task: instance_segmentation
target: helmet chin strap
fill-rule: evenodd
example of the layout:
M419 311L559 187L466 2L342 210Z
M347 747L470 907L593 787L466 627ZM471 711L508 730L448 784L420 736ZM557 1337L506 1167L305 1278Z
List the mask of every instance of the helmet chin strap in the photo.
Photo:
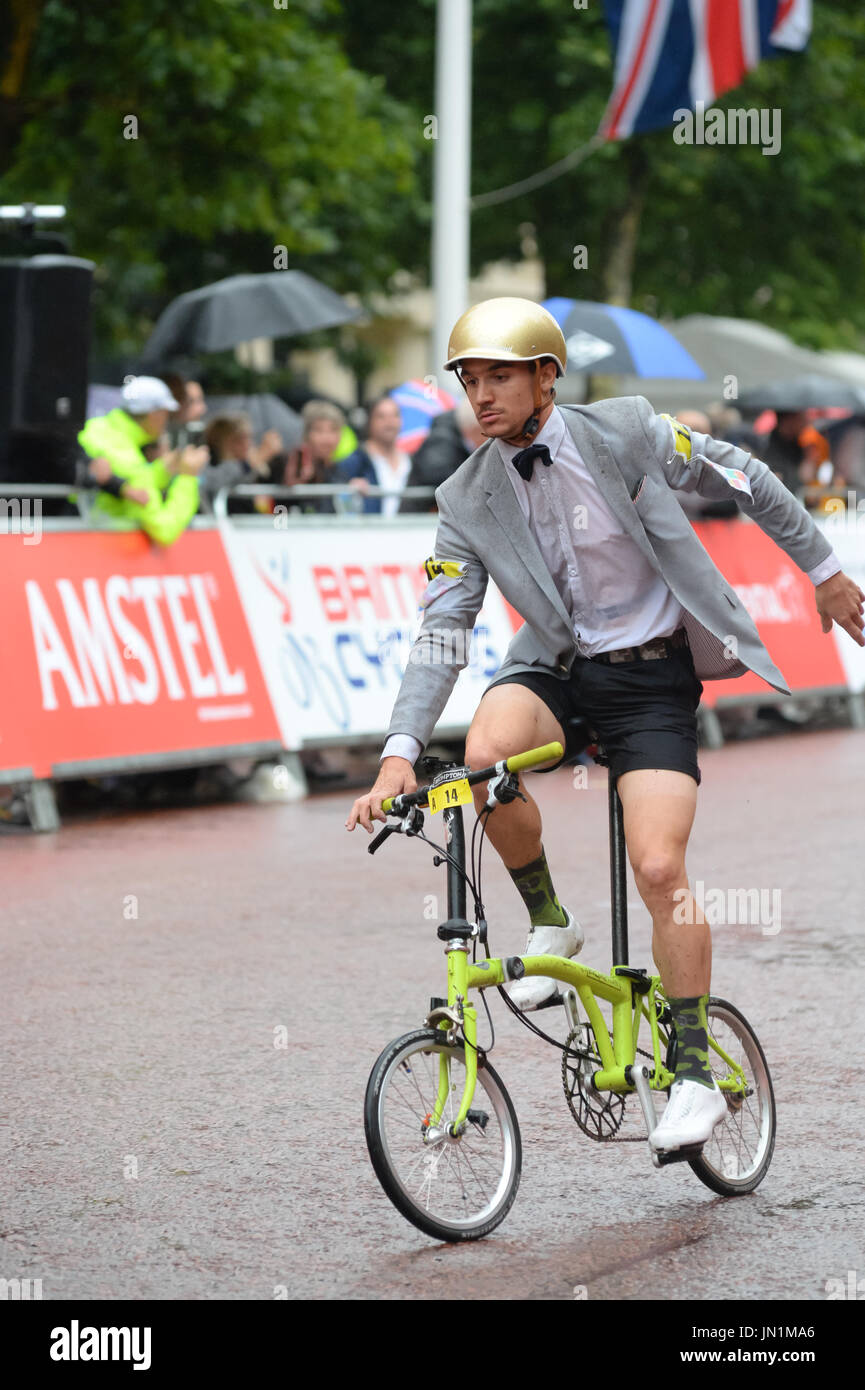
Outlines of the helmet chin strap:
M539 417L541 411L548 402L543 402L539 373L536 373L534 381L534 389L533 412L525 422L520 437L526 439L530 442L538 432L540 425ZM555 399L555 388L551 388L550 401Z

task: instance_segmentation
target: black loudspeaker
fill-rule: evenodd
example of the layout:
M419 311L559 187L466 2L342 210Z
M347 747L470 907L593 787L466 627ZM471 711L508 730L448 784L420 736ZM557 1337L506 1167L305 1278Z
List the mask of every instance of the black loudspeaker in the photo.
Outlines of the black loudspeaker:
M88 380L88 358L90 339L90 305L94 262L71 257L47 255L21 259L0 260L0 435L34 435L72 439L85 424Z
M54 434L23 433L0 435L0 497L4 492L4 484L59 484L71 490L76 481L79 460L83 452L75 439ZM66 499L41 496L42 514L47 516L62 515L79 515L78 509Z

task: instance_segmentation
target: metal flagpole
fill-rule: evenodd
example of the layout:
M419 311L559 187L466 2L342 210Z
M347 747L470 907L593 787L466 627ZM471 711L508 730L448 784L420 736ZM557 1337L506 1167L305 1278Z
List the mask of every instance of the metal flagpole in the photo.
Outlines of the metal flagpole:
M470 221L471 79L471 0L438 0L437 12L434 176L433 197L432 281L434 308L431 373L439 376L447 354L448 337L454 322L467 309Z

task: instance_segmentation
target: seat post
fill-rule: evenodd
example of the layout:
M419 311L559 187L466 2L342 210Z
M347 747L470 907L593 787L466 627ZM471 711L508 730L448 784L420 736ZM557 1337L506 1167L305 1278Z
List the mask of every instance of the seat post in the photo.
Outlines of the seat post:
M623 808L617 789L617 780L609 773L608 778L609 835L610 849L612 941L612 967L629 964L627 901L626 849L623 822Z

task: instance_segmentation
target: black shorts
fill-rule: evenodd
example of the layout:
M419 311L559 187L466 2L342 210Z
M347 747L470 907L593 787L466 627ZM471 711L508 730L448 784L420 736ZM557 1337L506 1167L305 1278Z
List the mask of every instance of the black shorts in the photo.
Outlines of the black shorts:
M562 679L545 672L525 672L494 679L486 689L507 683L520 683L535 692L553 713L565 733L565 760L579 752L569 720L583 718L606 751L612 777L637 769L677 770L693 777L699 786L701 775L697 760L697 708L704 687L695 674L691 650L684 646L661 658L608 664L576 656L570 676Z

